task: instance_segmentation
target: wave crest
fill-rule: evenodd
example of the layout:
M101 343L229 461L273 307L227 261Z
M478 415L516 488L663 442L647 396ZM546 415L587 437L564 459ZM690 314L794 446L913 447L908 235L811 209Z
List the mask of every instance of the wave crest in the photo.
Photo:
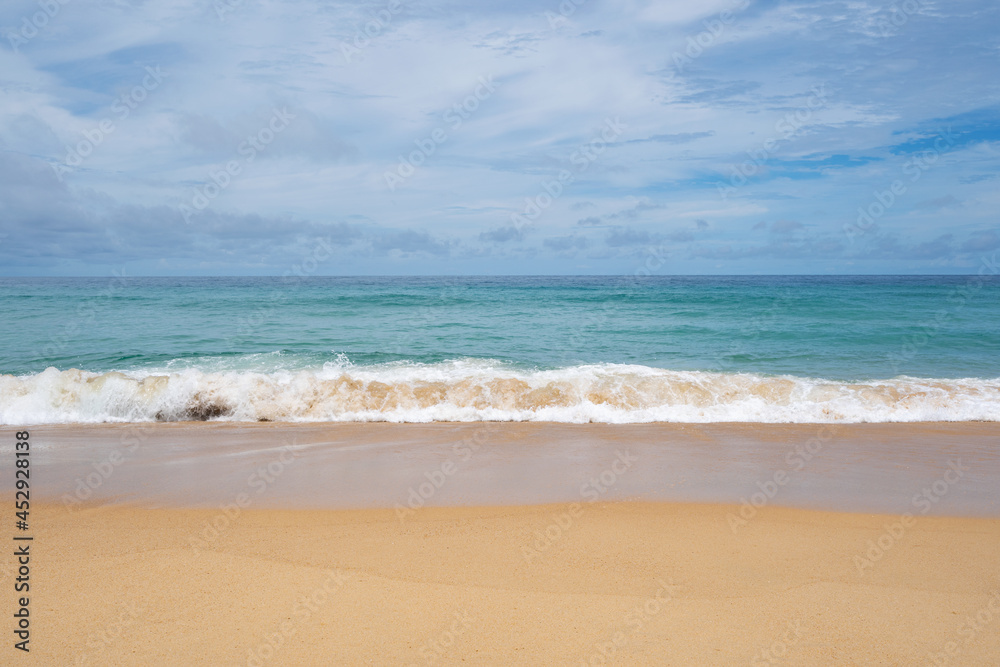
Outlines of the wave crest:
M900 378L851 383L817 379L667 370L631 365L587 365L547 371L518 371L483 359L435 364L406 364L365 367L336 363L317 370L262 372L241 371L209 372L193 369L167 373L60 371L54 368L30 376L0 376L0 424L225 420L230 421L380 421L403 422L457 421L668 422L835 422L1000 421L1000 380Z

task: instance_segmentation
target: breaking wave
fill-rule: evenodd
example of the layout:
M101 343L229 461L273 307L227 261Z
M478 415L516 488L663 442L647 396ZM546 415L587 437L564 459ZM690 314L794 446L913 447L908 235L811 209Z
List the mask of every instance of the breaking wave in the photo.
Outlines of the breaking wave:
M1000 379L922 379L908 377L852 382L794 377L665 370L636 365L603 364L577 366L554 370L520 370L498 362L474 359L431 364L400 363L361 367L337 362L309 370L237 370L201 369L95 372L49 369L31 376L0 375L0 424L178 421L282 421L305 422L346 421L430 422L435 421L530 421L630 423L653 422L753 422L776 423L958 421L1000 421Z

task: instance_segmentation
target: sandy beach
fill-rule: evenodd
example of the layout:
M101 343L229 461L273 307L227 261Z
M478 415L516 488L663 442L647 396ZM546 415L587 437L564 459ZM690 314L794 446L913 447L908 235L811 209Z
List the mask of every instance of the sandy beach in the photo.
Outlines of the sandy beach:
M996 497L1000 472L995 424L767 425L373 424L313 425L212 423L32 427L32 661L52 665L601 664L768 664L993 665L1000 656L1000 534ZM14 440L4 429L4 456Z
M40 664L238 664L242 665L415 664L606 664L993 665L1000 654L1000 529L999 520L922 517L904 529L899 516L846 514L766 508L735 533L726 522L736 506L654 503L597 503L580 507L567 505L428 509L401 523L391 510L246 510L223 526L217 511L110 508L70 514L55 506L38 512L33 662ZM205 528L214 522L221 528L215 537ZM889 549L869 553L879 542Z

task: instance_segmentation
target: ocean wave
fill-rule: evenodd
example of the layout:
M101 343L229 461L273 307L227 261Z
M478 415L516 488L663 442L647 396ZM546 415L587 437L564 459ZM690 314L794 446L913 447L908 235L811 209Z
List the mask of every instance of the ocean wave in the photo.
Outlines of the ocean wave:
M554 370L524 370L488 360L460 360L446 363L355 366L343 360L310 370L261 372L187 369L170 372L161 370L94 372L50 368L39 374L20 376L0 375L0 424L180 421L280 421L303 422L348 421L428 422L437 421L549 421L575 423L718 422L804 423L948 421L1000 421L1000 379L924 379L907 377L859 382L844 382L796 377L666 370L636 365L605 364L577 366Z

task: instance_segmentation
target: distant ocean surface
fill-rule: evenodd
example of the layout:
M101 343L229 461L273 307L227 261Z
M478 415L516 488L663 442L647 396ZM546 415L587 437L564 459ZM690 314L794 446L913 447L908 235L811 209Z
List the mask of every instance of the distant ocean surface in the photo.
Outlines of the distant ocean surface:
M847 422L1000 420L1000 278L967 276L893 277L655 277L325 278L0 278L0 424L17 425L48 423L212 420L245 421L475 421L482 420L592 422Z

